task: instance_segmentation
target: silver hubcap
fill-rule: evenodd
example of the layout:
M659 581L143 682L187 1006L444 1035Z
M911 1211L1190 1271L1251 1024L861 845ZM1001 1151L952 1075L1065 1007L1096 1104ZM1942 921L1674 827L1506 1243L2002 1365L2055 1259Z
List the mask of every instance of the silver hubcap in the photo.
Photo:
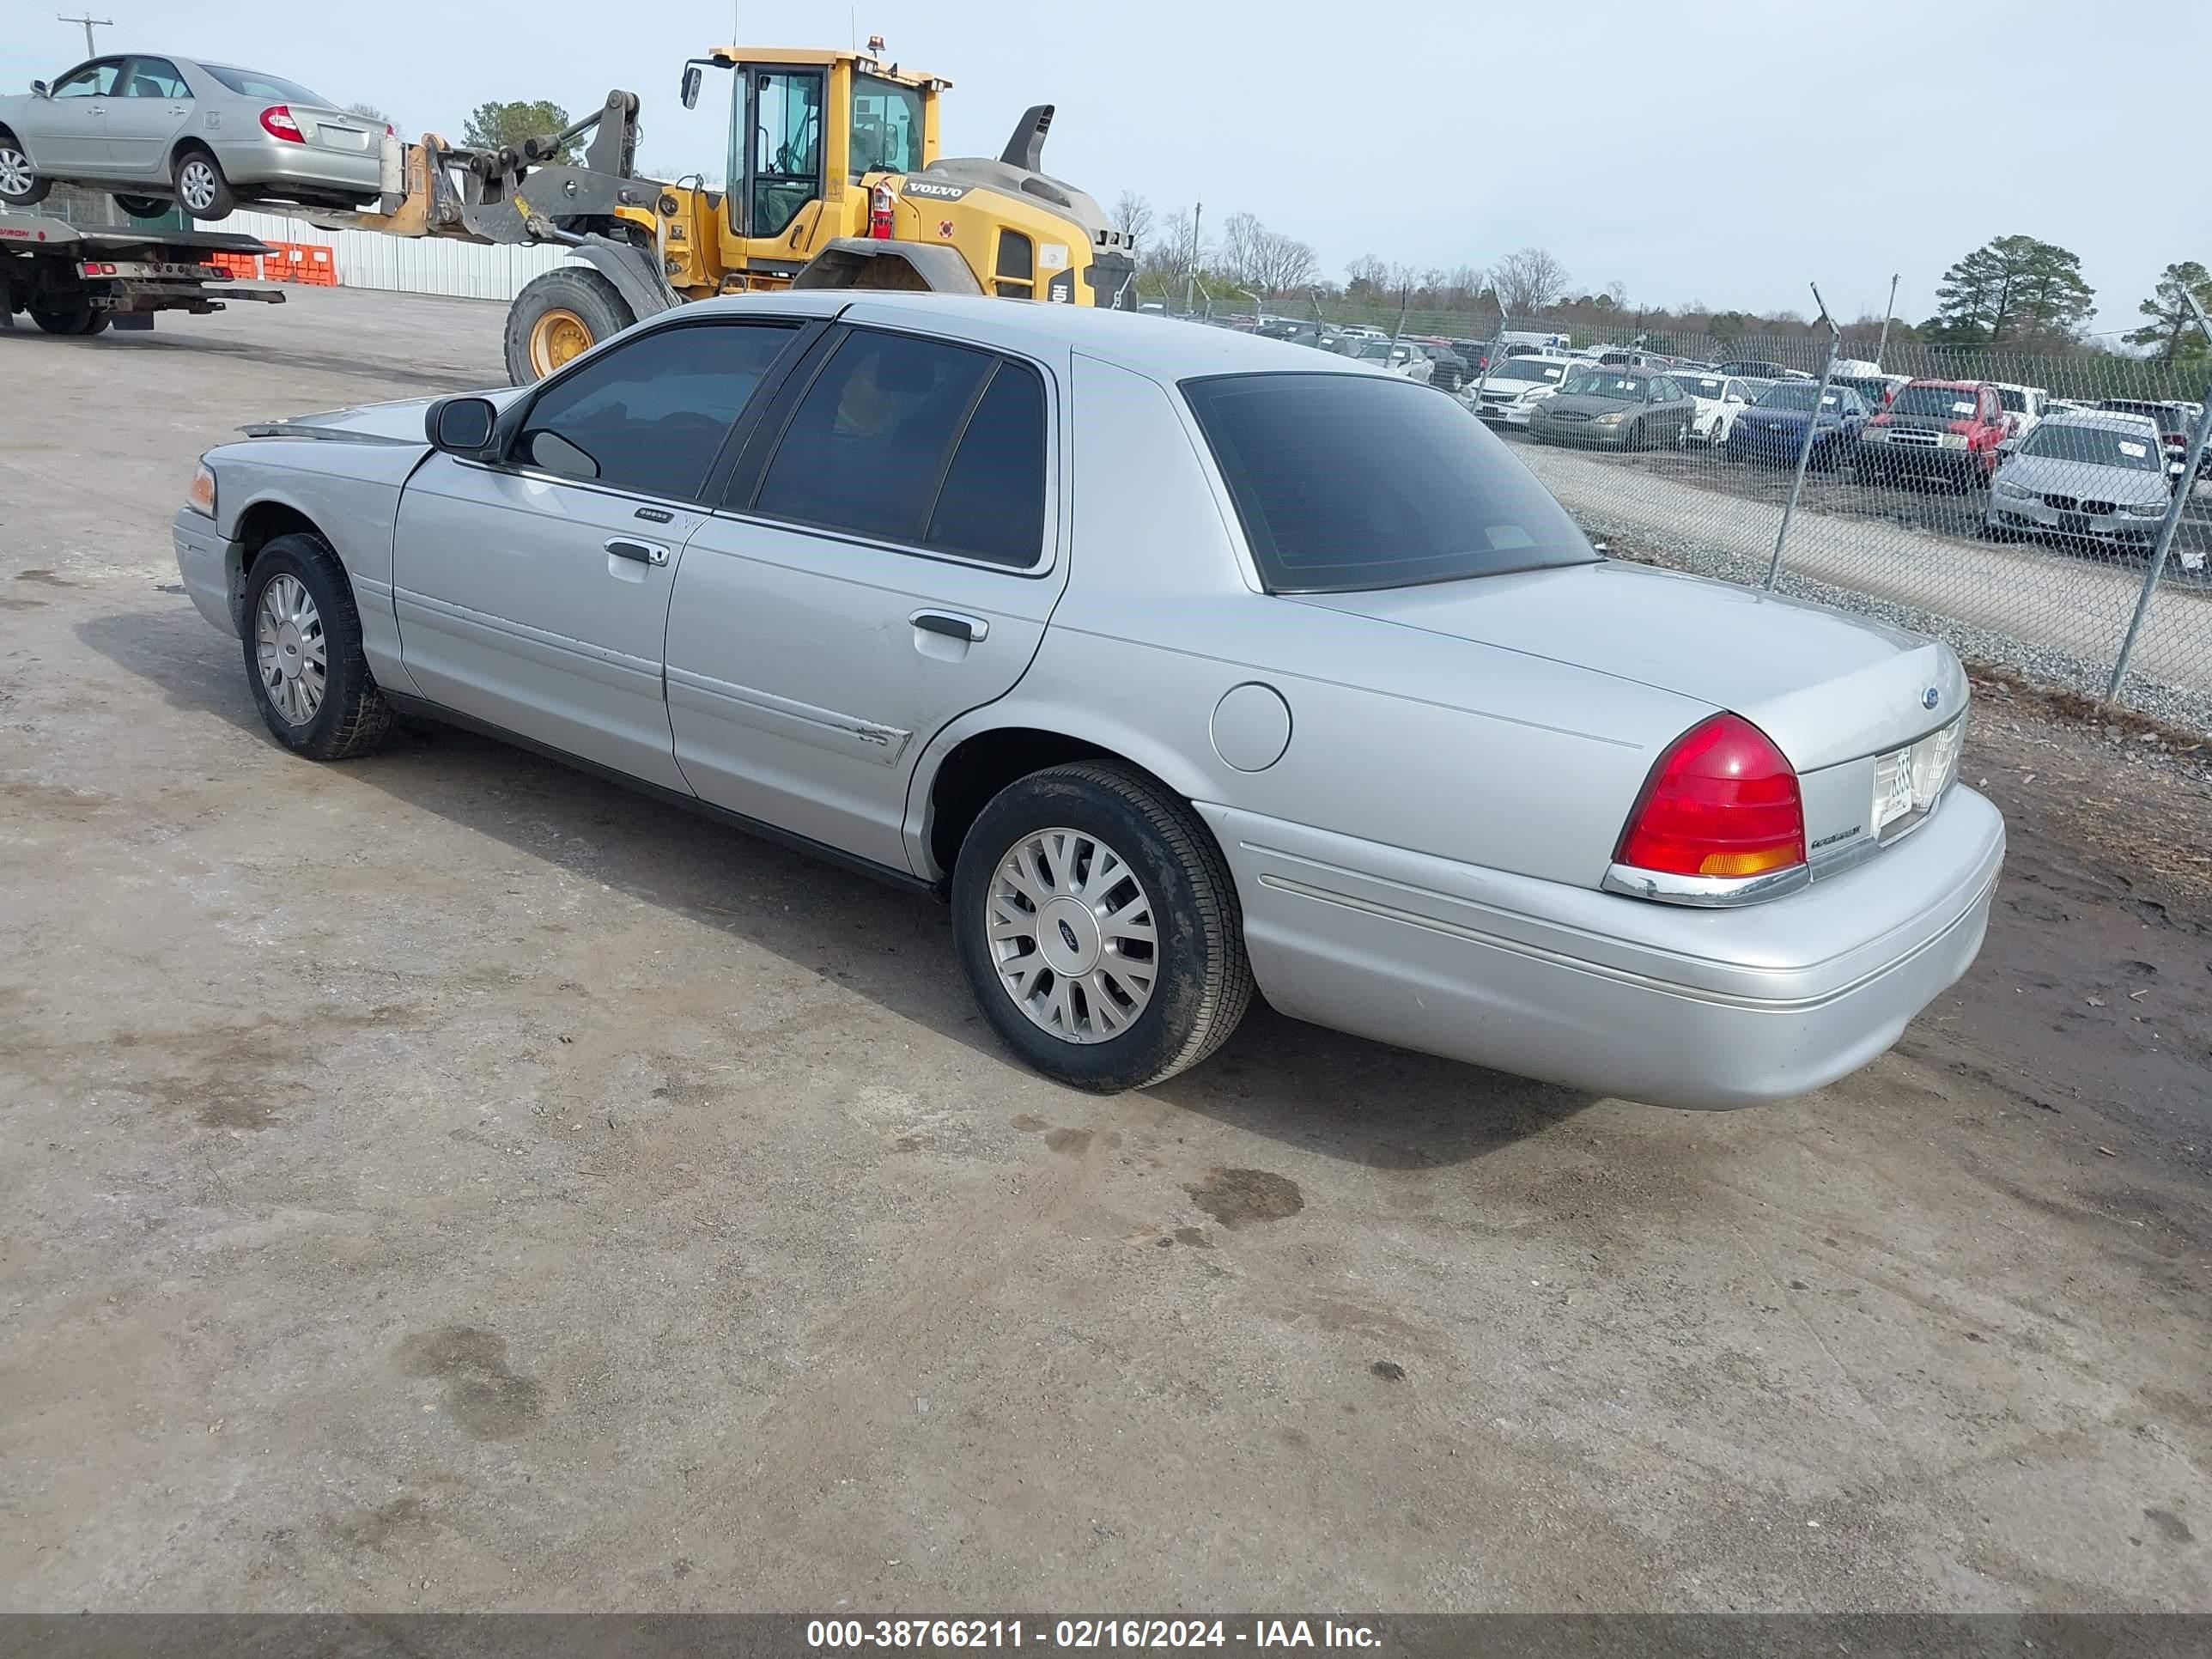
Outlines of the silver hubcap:
M289 574L278 574L265 586L257 608L256 635L258 665L263 687L272 706L290 725L301 726L312 721L321 705L326 684L326 644L319 613L301 582Z
M186 162L179 173L179 190L187 206L197 210L205 210L213 204L216 191L216 180L211 167L203 160Z
M33 178L27 158L20 150L11 146L0 146L0 191L11 195L23 195L32 188Z
M985 902L987 935L1000 982L1017 1007L1038 1028L1069 1043L1105 1042L1127 1030L1148 1005L1158 974L1158 938L1151 898L1127 861L1103 842L1072 829L1054 828L1031 834L1012 848L995 872Z

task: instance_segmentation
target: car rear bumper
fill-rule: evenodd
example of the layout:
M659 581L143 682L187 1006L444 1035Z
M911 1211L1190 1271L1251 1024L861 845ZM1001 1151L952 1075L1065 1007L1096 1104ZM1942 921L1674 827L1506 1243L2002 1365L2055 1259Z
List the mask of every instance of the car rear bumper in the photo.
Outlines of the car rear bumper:
M246 141L215 145L217 158L232 185L251 188L291 188L374 196L381 190L381 148L356 154L276 141L262 142Z
M173 521L173 541L183 586L197 608L210 623L226 634L236 638L240 629L233 609L232 572L238 568L235 544L221 535L211 520L191 508L180 509Z
M1967 969L1979 949L2006 842L2001 815L1978 793L1956 785L1915 833L1880 856L1782 898L1734 910L1686 909L1493 872L1218 807L1201 807L1236 871L1255 975L1271 1004L1293 1018L1502 1071L1669 1107L1722 1109L1766 1103L1820 1087L1867 1064L1895 1042L1909 1021Z

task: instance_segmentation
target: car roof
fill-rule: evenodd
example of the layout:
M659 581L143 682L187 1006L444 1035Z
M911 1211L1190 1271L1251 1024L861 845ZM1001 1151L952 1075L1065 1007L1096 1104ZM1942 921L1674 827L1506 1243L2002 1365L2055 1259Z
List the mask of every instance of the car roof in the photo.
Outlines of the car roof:
M2045 423L2072 426L2099 427L2118 430L2137 430L2146 427L2157 431L2156 422L2148 416L2125 410L2068 410L2054 412L2045 417Z
M1954 390L1971 390L1978 391L1985 383L1973 380L1953 380L1918 377L1908 383L1913 386L1922 386Z
M1060 304L1021 303L994 297L890 291L817 289L715 298L681 307L671 317L689 318L720 314L842 317L853 323L924 329L981 346L1048 356L1054 348L1068 349L1168 382L1203 375L1244 373L1364 373L1351 358L1333 360L1304 345L1223 327L1161 328L1158 316Z

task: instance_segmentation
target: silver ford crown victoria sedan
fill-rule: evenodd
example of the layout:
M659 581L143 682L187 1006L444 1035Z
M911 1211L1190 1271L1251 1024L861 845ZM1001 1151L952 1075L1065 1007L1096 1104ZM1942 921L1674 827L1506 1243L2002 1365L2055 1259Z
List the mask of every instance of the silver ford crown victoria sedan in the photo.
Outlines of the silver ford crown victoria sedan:
M708 302L647 321L530 387L276 421L209 453L174 531L184 582L208 620L240 637L252 690L280 742L322 761L373 751L398 713L477 727L950 900L955 949L984 1012L1011 1048L1053 1078L1096 1091L1143 1086L1200 1061L1228 1037L1256 989L1296 1018L1592 1091L1684 1107L1742 1107L1820 1086L1870 1060L1974 959L2005 847L2000 815L1956 777L1968 689L1947 647L1787 599L1605 559L1504 447L1447 394L1290 345L1104 312L930 296L809 292Z

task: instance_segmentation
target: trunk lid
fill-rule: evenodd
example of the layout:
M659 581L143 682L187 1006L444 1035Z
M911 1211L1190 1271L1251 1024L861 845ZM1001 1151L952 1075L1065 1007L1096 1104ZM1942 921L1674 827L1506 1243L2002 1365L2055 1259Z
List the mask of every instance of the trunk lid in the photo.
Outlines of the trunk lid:
M385 124L334 109L295 105L288 106L307 143L313 148L352 155L366 154L380 145Z
M1957 718L1967 701L1965 673L1954 652L1940 642L1772 593L1629 563L1608 562L1392 590L1298 596L1301 602L1560 661L1692 697L1744 716L1766 732L1801 774L1897 748Z

